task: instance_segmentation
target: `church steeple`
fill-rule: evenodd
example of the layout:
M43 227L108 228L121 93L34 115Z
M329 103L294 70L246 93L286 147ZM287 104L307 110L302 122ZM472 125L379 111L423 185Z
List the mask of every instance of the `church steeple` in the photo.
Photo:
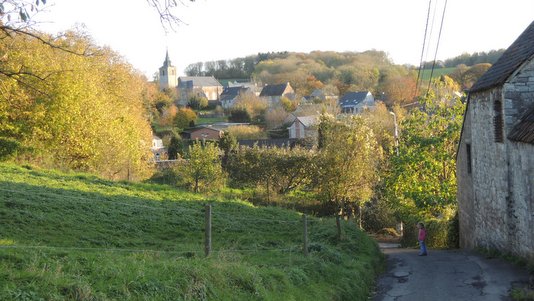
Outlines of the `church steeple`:
M178 84L178 80L176 71L176 67L172 66L167 49L166 53L165 60L163 63L163 66L159 68L159 84L160 90L175 88Z
M168 50L167 48L165 60L163 64L163 67L171 67L172 65L169 57Z

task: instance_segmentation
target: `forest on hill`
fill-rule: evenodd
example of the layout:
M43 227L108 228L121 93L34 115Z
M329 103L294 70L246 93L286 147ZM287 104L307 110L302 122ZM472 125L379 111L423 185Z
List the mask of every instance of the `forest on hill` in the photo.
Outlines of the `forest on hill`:
M323 88L336 94L343 94L348 91L369 90L375 95L400 99L401 102L413 98L417 77L418 68L415 66L394 64L385 51L370 50L362 52L313 51L309 53L281 52L260 53L256 55L226 60L191 63L185 70L186 76L213 76L220 80L253 80L260 83L267 84L290 82L299 95L309 95L315 88ZM502 55L503 50L492 50L487 52L465 53L453 58L437 62L435 68L452 68L442 72L436 72L436 74L453 73L451 76L464 88L470 87L474 79L463 74L472 67L481 65L470 72L477 78ZM403 85L409 93L405 95L399 92L398 85ZM431 69L433 62L425 62L422 68Z

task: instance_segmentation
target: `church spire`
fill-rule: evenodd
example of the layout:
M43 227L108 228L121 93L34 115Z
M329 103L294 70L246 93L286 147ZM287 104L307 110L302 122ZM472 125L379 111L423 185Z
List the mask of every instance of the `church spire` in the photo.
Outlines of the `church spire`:
M169 56L168 52L168 48L166 51L166 55L165 60L163 64L164 67L168 67L172 66Z

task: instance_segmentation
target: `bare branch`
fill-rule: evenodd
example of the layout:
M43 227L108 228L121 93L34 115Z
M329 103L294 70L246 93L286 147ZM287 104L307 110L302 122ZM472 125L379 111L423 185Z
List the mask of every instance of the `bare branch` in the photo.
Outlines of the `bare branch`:
M178 2L182 6L188 6L185 2L181 0L175 1L177 0L146 0L148 4L156 10L160 17L160 21L166 33L170 30L175 31L175 26L184 25L188 25L184 21L177 17L174 11L178 6ZM194 2L196 0L189 0L190 2Z

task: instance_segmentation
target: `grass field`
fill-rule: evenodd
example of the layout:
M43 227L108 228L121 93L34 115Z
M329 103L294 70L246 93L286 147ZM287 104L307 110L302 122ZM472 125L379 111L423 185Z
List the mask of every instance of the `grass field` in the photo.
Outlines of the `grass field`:
M432 78L438 78L442 75L446 75L451 73L457 68L453 67L449 67L451 68L435 68L433 72L433 74L431 70L432 69L423 69L421 73L421 79L424 81L428 82L430 78L431 73L432 73Z
M272 207L255 207L244 201L223 199L216 196L198 195L155 184L133 184L107 181L87 174L63 173L0 163L0 300L365 300L375 277L382 263L376 244L351 223L343 223L343 240L335 239L335 220L309 218L310 257L303 257L302 241L303 231L302 218L299 213ZM204 204L213 204L213 253L208 257L204 257Z
M228 118L226 117L205 117L199 116L199 117L196 122L197 125L206 124L210 124L218 122L228 122Z

